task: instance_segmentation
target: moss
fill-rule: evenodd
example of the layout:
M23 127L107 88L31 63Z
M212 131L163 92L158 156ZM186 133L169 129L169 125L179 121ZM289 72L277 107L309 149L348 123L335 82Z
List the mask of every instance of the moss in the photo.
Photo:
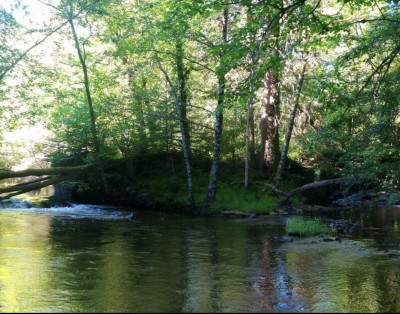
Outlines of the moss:
M323 234L328 235L332 234L333 230L327 227L322 221L318 219L312 220L306 220L300 217L295 217L288 220L286 227L286 233L294 233L299 234L305 236L314 236Z

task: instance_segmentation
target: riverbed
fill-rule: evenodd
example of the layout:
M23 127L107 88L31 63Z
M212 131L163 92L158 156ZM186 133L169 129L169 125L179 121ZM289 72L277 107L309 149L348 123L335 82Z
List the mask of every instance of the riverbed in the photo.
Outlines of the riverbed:
M344 236L342 242L327 243L321 238L296 239L292 244L276 243L273 238L284 235L285 217L275 216L262 219L230 219L218 217L196 217L152 211L148 212L106 207L76 205L71 208L33 209L24 208L0 210L0 312L252 312L400 312L400 259L389 256L385 250L396 253L400 248L400 209L378 209L361 222L371 226L351 236Z

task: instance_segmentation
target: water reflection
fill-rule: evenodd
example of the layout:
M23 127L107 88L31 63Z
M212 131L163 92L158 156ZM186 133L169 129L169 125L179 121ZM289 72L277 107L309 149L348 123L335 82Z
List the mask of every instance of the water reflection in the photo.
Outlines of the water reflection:
M389 237L395 233L399 217L398 213L387 213L371 220L385 228L386 232L366 241L348 241L330 244L319 241L313 245L311 240L303 240L293 244L275 244L272 238L283 234L283 225L279 217L263 226L260 221L211 218L198 218L158 213L135 213L133 219L126 213L109 210L104 214L99 210L92 215L82 215L83 208L79 208L80 214L70 211L18 211L6 210L0 212L0 312L309 312L400 312L400 261L376 254L372 249L385 239L387 245L394 243Z

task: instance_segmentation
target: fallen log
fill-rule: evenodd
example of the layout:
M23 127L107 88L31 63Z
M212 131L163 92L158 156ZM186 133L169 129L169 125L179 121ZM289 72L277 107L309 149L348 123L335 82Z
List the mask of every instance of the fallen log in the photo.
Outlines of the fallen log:
M271 184L268 183L255 181L256 182L250 182L250 184L262 185L264 188L258 196L257 198L259 199L265 194L268 189L272 190L275 193L284 197L285 198L285 202L289 201L289 199L298 194L307 190L333 185L341 183L343 179L339 178L337 179L333 179L321 181L304 185L289 192L287 192L280 190L275 186ZM240 181L236 182L233 182L232 185L243 184L244 184L244 181Z
M87 171L93 167L85 166L79 166L77 167L58 167L42 169L29 169L21 171L14 171L0 170L0 180L15 178L34 176L40 177L41 176L65 175L66 175L82 171Z
M7 178L11 178L27 176L31 176L33 173L38 174L46 174L50 173L55 174L66 174L55 177L47 177L9 187L0 188L0 195L9 193L11 193L3 197L0 197L0 200L4 200L19 195L27 193L32 191L39 190L45 187L57 184L88 172L92 171L94 167L86 167L51 168L47 169L29 169L24 171L16 172L8 172L9 174ZM20 176L16 176L17 173ZM4 172L1 174L5 174Z

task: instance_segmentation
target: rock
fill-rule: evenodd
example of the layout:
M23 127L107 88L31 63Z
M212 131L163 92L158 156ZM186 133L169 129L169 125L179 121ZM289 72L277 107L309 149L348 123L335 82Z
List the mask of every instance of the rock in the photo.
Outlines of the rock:
M380 250L378 248L375 252L376 255L384 255L388 254L388 250Z
M286 237L275 237L274 240L275 242L282 243L293 243L294 241L293 239Z
M238 211L224 211L223 213L222 211L222 216L226 217L239 218L255 218L256 216L255 214L242 212Z
M277 212L278 214L286 216L290 214L286 211L282 210L278 210Z
M292 232L288 234L290 237L303 237L303 234L296 232Z
M322 241L329 243L327 242L336 242L336 240L331 238L326 238Z
M387 205L387 200L381 199L377 201L377 206L379 207L383 207Z
M364 230L367 231L373 231L382 232L383 231L382 228L377 228L369 227L365 227Z

